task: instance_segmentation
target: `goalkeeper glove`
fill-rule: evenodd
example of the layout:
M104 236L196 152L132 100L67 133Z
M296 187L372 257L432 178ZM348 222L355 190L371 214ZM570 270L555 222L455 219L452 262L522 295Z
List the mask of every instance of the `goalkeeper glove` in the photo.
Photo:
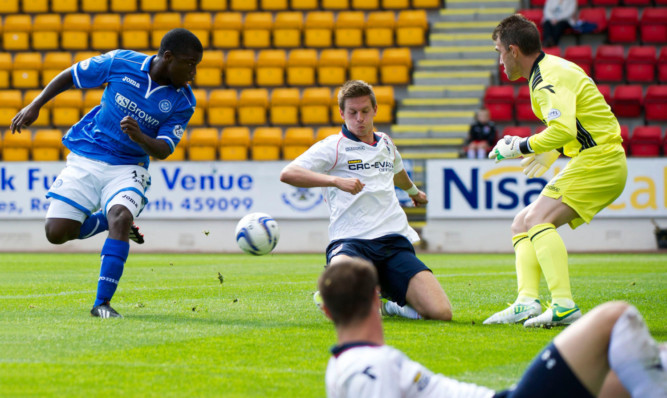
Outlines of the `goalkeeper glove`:
M523 173L530 178L542 176L551 166L560 155L561 154L555 149L548 152L543 153L532 156L527 157L520 163L523 169Z
M517 158L522 156L522 152L520 147L523 140L527 140L516 136L506 136L499 140L490 153L488 157L491 159L495 159L496 163L504 159L512 159Z

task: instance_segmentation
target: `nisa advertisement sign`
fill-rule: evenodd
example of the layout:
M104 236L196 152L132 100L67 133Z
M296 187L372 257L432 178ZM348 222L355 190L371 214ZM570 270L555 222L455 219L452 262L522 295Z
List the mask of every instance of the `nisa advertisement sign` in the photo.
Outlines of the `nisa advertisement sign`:
M546 174L539 178L528 178L522 172L519 160L507 160L497 164L492 161L472 160L432 160L427 162L427 192L429 199L427 210L427 218L511 218L519 211L537 199L549 180L553 178L566 166L568 159L559 159ZM628 176L624 192L614 203L600 213L597 217L667 217L667 158L641 159L630 159L628 161Z

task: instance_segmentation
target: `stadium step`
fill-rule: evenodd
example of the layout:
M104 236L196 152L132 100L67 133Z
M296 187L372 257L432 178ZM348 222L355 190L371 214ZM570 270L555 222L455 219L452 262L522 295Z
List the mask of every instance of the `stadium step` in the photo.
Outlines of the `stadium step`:
M496 59L423 59L418 61L417 60L415 71L426 71L431 70L444 71L442 70L451 71L467 71L492 70L496 67L497 61Z
M420 72L422 71L413 73L413 81L415 85L430 85L475 84L482 84L486 85L490 84L491 71L458 71L438 72L432 71Z
M453 84L451 85L412 85L408 86L408 93L411 98L481 98L486 87L482 84L461 85Z
M496 26L497 26L498 20L493 21L449 21L435 22L431 28L431 33L459 33L463 32L468 33L487 33L491 34Z
M396 114L396 120L399 125L403 123L410 124L454 124L471 123L474 116L474 111L398 111Z
M493 44L489 39L488 45L474 46L429 46L424 49L425 55L428 59L489 59L496 60L498 57Z
M449 111L458 110L475 110L479 108L481 101L479 98L407 98L399 102L398 110L410 110L414 109L435 111L440 110L445 110Z
M467 135L469 128L469 124L464 124L436 125L433 124L429 125L420 125L396 124L391 126L391 131L394 136L397 137L404 135L408 135L412 136L419 135L426 135L435 137L448 136L456 137L457 136L463 137Z
M400 148L409 146L412 147L430 147L435 145L442 146L461 146L464 142L464 138L397 138L392 141Z
M417 151L413 152L409 150L401 151L401 155L403 159L417 160L436 159L455 159L459 157L459 153L458 150L449 150L449 151L433 148L433 150L427 151Z
M469 8L473 5L482 8L496 8L500 7L505 8L516 8L518 3L517 1L505 0L487 0L475 1L474 3L469 0L447 0L446 5L448 9L452 9Z
M515 13L517 7L491 7L487 8L447 8L440 10L440 15L439 20L446 22L474 21L487 22L492 22L497 25L498 22L504 18Z
M492 44L491 33L484 32L482 33L463 33L459 34L443 33L433 33L429 35L429 43L433 46L447 46L452 45L463 46L474 45L472 46L487 45Z

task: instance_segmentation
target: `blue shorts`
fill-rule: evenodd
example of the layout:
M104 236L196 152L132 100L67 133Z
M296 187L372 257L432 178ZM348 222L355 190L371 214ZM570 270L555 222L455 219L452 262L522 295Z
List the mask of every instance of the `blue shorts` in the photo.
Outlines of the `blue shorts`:
M327 246L326 255L328 265L334 256L342 254L352 257L357 257L365 259L373 263L376 268L383 297L388 298L402 306L406 304L406 295L409 282L412 277L423 270L431 271L422 261L417 258L412 243L402 235L389 235L370 240L362 239L341 239L333 241Z
M594 397L583 385L564 360L552 342L535 358L519 382L514 388L497 393L493 398L528 398L532 397L549 398L592 398Z

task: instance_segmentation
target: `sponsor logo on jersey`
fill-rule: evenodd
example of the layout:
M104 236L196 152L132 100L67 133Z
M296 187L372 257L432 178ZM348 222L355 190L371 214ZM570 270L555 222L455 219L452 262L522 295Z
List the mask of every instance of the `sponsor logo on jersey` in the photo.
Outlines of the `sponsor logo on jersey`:
M561 116L561 112L558 110L554 108L552 108L548 113L547 117L547 121L551 121Z
M164 99L159 102L159 109L164 113L168 113L172 108L170 101Z
M160 122L152 116L140 108L139 108L137 104L126 97L119 93L116 93L115 97L115 101L118 106L122 108L125 113L130 113L137 121L147 125L153 126L157 126Z
M378 161L371 163L364 163L360 160L349 160L348 163L348 170L365 170L376 169L380 171L388 171L393 170L394 166L392 161Z
M364 151L366 148L363 146L358 146L354 147L346 147L345 150L346 152L353 151Z
M140 84L134 80L126 76L124 76L122 80L124 82L128 83L133 86L137 88L140 88Z

